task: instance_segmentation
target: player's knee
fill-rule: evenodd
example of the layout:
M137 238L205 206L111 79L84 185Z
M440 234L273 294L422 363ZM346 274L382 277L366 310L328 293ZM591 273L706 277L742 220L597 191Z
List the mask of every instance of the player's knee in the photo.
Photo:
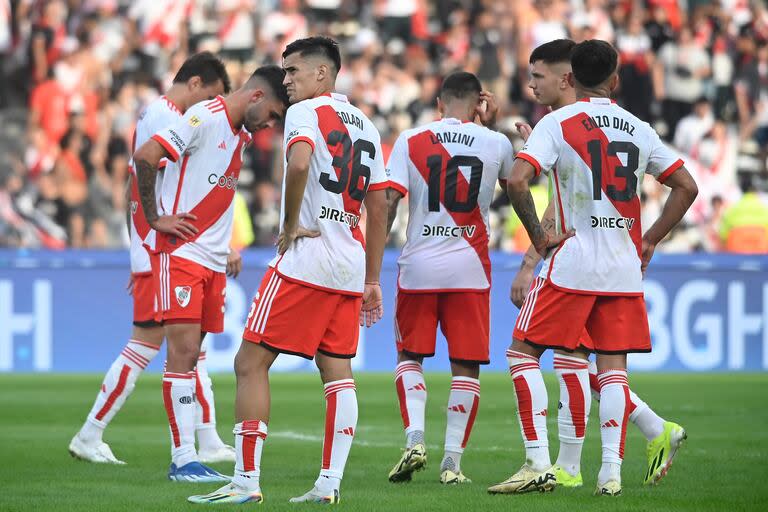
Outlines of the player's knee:
M168 360L183 364L192 368L196 365L197 360L199 356L199 344L195 340L191 341L185 340L175 340L168 345Z

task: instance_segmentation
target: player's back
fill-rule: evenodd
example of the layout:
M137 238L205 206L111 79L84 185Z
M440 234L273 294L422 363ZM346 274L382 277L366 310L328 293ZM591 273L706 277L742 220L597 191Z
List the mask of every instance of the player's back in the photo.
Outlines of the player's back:
M588 292L634 295L642 294L640 263L642 239L640 191L644 173L652 174L661 182L684 163L665 146L651 127L607 98L590 98L562 108L545 116L536 126L526 145L517 156L532 163L538 171L552 172L556 218L559 229L574 229L576 234L554 251L546 261L542 274L562 288Z
M131 268L133 273L151 272L149 256L143 244L151 230L142 208L132 157L129 165L132 176L130 195L131 221L130 235L131 241ZM161 96L150 103L139 116L134 132L132 153L134 152L152 137L155 133L168 126L180 118L182 114L178 107L165 96ZM164 159L160 162L155 189L158 211L162 211L160 203L164 169L168 161Z
M362 293L365 274L364 238L359 225L362 203L368 190L384 189L387 183L378 131L364 113L349 103L344 95L333 93L295 103L287 110L285 126L285 151L287 156L291 146L300 141L307 142L313 148L305 192L302 200L299 223L302 227L321 232L318 238L299 238L282 257L275 258L271 264L284 277L333 291L354 294ZM281 226L284 219L285 209L284 203L281 212ZM285 179L282 196L285 197Z
M503 135L473 123L464 123L454 118L447 118L402 133L396 143L388 164L388 172L391 186L404 194L409 194L409 215L406 244L398 261L400 269L399 284L401 288L424 290L488 289L491 281L490 274L488 212L498 180L505 179L511 170L512 148L510 141Z

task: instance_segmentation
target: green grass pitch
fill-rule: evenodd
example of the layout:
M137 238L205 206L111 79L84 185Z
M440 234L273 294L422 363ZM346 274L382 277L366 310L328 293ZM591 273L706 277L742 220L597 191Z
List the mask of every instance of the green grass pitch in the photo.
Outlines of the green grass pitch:
M545 495L489 496L486 487L508 477L523 461L523 449L514 409L513 387L507 374L483 375L481 406L469 446L462 461L462 469L474 483L459 487L442 487L438 482L449 380L448 374L428 374L427 440L430 465L409 484L388 484L387 473L398 458L404 437L391 375L363 374L356 376L361 418L342 487L342 509L371 511L438 510L598 510L731 510L768 510L768 374L702 374L668 375L634 374L629 378L634 390L664 417L678 421L688 429L689 439L668 475L655 489L641 486L645 465L645 441L635 427L630 424L623 472L624 496L612 499L592 497L600 456L597 408L593 404L583 459L584 488L574 490L561 488ZM85 417L100 382L99 375L0 375L0 511L105 511L194 510L197 506L185 503L186 495L211 491L216 486L172 483L165 476L169 460L169 436L160 393L160 375L146 375L139 380L136 390L105 435L117 456L129 464L122 467L89 464L70 458L66 445ZM292 510L313 505L289 505L287 499L309 490L319 470L324 403L318 376L306 374L279 374L272 377L273 413L262 462L262 486L267 510ZM234 379L231 375L214 375L219 431L229 443L232 438ZM549 431L553 461L557 452L556 407L558 394L553 374L546 376L550 400ZM217 469L231 475L231 464L218 464Z

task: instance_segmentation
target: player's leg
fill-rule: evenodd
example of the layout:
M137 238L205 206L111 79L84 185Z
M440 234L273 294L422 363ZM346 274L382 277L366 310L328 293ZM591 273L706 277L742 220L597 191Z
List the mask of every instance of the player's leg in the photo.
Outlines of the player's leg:
M358 414L357 396L351 368L351 360L357 351L359 328L358 323L361 304L361 298L341 295L336 295L336 305L327 317L325 330L317 347L315 359L323 383L326 402L326 412L321 470L319 476L311 490L303 495L289 500L294 503L303 502L338 503L340 498L340 485L357 426ZM331 294L327 301L330 305L334 298Z
M683 442L688 437L685 429L677 423L662 418L630 388L629 394L630 400L630 408L629 421L638 427L647 440L646 452L648 463L644 480L644 484L655 484L665 476ZM589 368L590 385L593 397L599 401L600 391L597 376L597 365L590 361Z
M198 453L200 461L204 463L227 462L235 462L235 448L224 443L219 434L216 427L216 414L215 399L211 379L208 373L206 351L208 343L203 332L201 347L195 370L195 394L196 412L195 429L198 445Z
M104 377L100 390L83 426L70 442L69 451L75 457L92 462L123 464L112 453L111 449L102 439L104 430L126 401L132 392L139 376L157 354L163 341L163 328L155 319L155 299L152 275L134 275L133 295L134 307L134 325L130 340L112 364Z
M555 471L558 485L569 487L580 487L583 483L580 468L581 455L591 403L588 367L588 353L583 350L577 350L571 353L556 349L554 356L554 367L560 390L560 398L558 406L558 434L560 443L558 455L555 465Z
M461 458L468 443L479 407L480 399L480 365L489 363L490 315L490 296L487 292L460 292L442 293L438 295L438 313L441 329L447 340L452 373L452 380L447 409L447 421L443 459L441 463L441 483L448 484L470 483L461 470Z
M546 347L557 348L571 351L578 347L579 336L595 300L593 296L566 293L555 288L542 278L535 278L516 322L512 343L506 353L511 375L513 380L519 423L525 447L526 461L519 471L504 481L487 489L491 493L521 493L535 491L543 492L553 490L556 484L556 479L550 458L546 423L548 398L538 360Z
M164 254L159 254L161 272L152 271L160 281L158 286L160 307L167 341L167 360L162 386L164 403L169 423L172 461L168 475L169 480L183 482L218 482L229 480L216 471L200 463L195 447L195 368L200 352L201 332L216 330L205 327L205 296L214 272L192 261Z
M425 442L425 411L427 396L427 389L422 368L423 358L434 356L435 349L437 322L437 303L436 294L411 294L399 292L397 296L395 318L395 334L398 352L398 362L395 372L395 385L406 438L406 446L399 460L391 470L388 477L392 483L410 481L414 472L422 470L426 466L427 458Z

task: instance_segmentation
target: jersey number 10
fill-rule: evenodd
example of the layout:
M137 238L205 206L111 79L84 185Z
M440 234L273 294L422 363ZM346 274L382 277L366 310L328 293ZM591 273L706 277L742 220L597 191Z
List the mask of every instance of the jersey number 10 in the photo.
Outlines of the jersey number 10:
M470 156L456 155L449 159L445 167L445 178L444 205L449 212L464 213L472 211L477 205L479 191L482 179L483 163L477 156ZM441 185L442 181L443 155L437 154L427 157L427 166L429 170L428 195L428 208L430 212L440 212ZM460 174L458 170L460 166L470 167L470 176L466 200L457 199L457 186Z
M324 189L332 193L341 194L346 190L353 200L360 201L364 199L370 181L371 169L362 163L362 152L366 152L372 160L375 156L376 148L370 141L359 139L352 143L351 139L347 133L337 130L333 130L328 135L326 140L329 150L333 156L332 165L336 172L337 180L332 180L329 172L322 172L319 180ZM340 144L342 149L341 153L334 153L331 148ZM363 178L363 185L360 187L360 178Z

